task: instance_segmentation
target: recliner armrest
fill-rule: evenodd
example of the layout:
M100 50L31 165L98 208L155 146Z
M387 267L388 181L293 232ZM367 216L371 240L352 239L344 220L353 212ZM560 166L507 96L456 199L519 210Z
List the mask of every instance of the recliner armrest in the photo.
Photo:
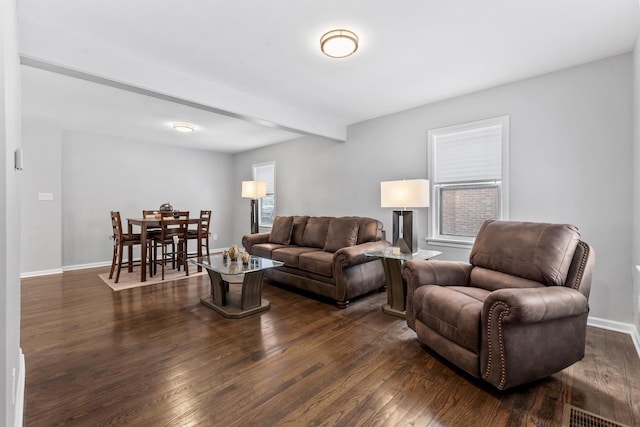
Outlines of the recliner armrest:
M381 241L363 243L356 245L342 248L334 253L334 265L339 265L343 268L347 268L356 265L372 261L378 259L375 257L371 257L365 256L365 253L369 253L381 251L392 245L388 241L380 240Z
M498 289L486 297L481 316L481 327L482 341L480 355L480 366L483 379L502 390L548 376L568 366L584 357L588 308L587 298L575 289L558 286L540 288Z
M269 242L270 233L259 233L255 234L250 234L244 235L242 239L242 243L243 247L247 250L247 252L251 253L251 247L256 244L265 243Z
M402 274L403 278L407 285L406 304L406 318L408 326L415 331L415 310L413 297L416 289L421 286L426 285L457 286L464 286L468 285L471 271L473 267L469 264L464 262L428 260L406 260L403 265Z
M423 285L436 284L442 286L464 286L469 284L469 278L472 267L469 263L455 261L421 260L409 260L404 262L402 274L407 283L412 283L412 290Z
M518 289L512 288L493 291L485 300L482 313L483 325L493 314L499 304L503 310L508 310L508 314L503 315L501 321L505 323L538 323L561 318L576 316L588 312L588 302L586 297L578 291L570 288L559 286L549 286L549 287Z

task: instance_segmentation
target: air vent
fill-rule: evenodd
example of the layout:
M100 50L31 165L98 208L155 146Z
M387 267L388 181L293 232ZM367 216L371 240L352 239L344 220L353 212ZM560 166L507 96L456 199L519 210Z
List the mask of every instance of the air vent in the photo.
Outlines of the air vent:
M563 412L562 427L629 427L627 426L599 416L568 404L565 404Z

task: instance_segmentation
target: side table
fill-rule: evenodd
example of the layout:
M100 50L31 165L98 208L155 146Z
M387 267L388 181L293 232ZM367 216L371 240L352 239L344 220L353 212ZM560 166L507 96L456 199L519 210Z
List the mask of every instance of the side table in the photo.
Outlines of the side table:
M403 261L407 260L416 259L428 260L442 254L442 252L429 250L420 250L413 254L393 254L391 248L383 250L364 254L367 256L381 258L386 277L387 289L387 303L382 306L382 312L406 319L406 284L403 280L401 270Z

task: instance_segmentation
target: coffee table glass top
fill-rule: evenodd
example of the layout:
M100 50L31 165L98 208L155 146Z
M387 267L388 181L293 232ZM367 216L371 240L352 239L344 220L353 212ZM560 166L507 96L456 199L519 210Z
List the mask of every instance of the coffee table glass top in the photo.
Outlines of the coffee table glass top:
M232 275L237 275L266 269L279 267L284 265L284 263L277 261L252 255L245 266L239 257L237 261L231 261L230 259L224 260L222 255L211 255L190 259L189 262L191 263L214 271L221 274Z
M430 250L419 250L415 253L411 254L406 254L402 253L394 254L392 253L392 249L390 247L385 250L365 253L365 256L377 257L395 259L401 260L401 261L414 259L419 260L427 260L435 257L442 254L442 252Z

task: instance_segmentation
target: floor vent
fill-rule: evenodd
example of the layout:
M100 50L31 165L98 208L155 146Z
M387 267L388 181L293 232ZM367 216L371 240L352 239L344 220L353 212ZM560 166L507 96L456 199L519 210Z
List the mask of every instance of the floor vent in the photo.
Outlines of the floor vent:
M568 404L565 404L563 412L562 427L629 427L627 426L599 416Z

